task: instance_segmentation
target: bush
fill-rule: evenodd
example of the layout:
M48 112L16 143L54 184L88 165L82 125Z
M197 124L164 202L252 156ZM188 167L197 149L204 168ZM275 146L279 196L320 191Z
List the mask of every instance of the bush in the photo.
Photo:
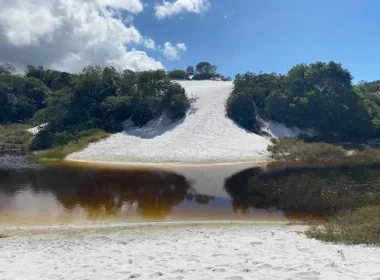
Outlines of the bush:
M183 80L187 78L187 73L185 71L181 70L172 70L167 73L168 77L172 79L179 79Z
M158 105L154 106L153 106L149 100L141 100L137 102L137 105L135 105L133 111L132 120L136 126L140 126L140 127L145 125L150 121L157 117L158 115L155 108Z
M371 164L380 163L380 148L365 148L348 150L341 146L325 143L309 143L299 139L284 138L282 139L272 139L273 144L267 148L271 153L272 158L276 160L292 162L296 161L305 163L318 164L325 164L338 165L336 164L354 165Z
M79 151L87 147L90 143L99 141L109 136L106 132L96 129L91 130L83 131L69 135L67 134L54 134L50 135L52 143L50 143L46 146L52 147L54 144L54 148L38 152L38 156L42 161L49 160L61 160L71 153ZM36 138L39 138L39 135L43 132L40 132Z
M309 237L328 242L332 242L350 244L357 244L380 245L380 206L366 206L355 211L336 216L329 221L321 224L316 224L312 225L307 229L306 234Z
M132 98L127 96L109 96L102 104L102 111L104 111L105 117L105 122L104 127L111 131L116 131L122 129L122 123L129 118L130 118L133 112L133 107Z
M226 112L229 118L230 118L234 121L239 125L248 130L254 132L260 132L260 124L257 117L256 106L254 102L250 96L246 94L240 94L234 93L229 96L226 103Z
M163 96L162 105L163 112L167 114L170 119L175 120L179 119L185 116L187 111L190 107L190 101L187 97L184 89L178 83L173 83L169 85L164 97Z
M346 162L347 156L347 151L342 147L324 143L307 143L301 140L297 139L288 138L279 139L273 140L273 145L269 146L268 149L271 153L272 158L276 160L287 161L291 162L296 161L308 163L330 163L330 164Z
M12 153L23 154L27 152L29 144L33 136L32 134L27 131L27 129L32 127L30 125L20 124L15 124L11 125L0 125L0 153Z

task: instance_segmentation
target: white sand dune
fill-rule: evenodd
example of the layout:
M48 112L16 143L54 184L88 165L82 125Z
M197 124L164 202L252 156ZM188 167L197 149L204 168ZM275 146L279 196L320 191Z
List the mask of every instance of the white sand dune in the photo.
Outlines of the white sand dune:
M312 129L301 129L297 127L288 127L281 123L269 120L270 121L264 121L263 124L262 130L266 132L273 137L278 138L296 138L303 134L307 135L311 137L318 135L316 131Z
M380 250L372 247L350 246L328 244L306 238L300 231L301 227L288 227L278 224L271 225L227 223L200 223L186 224L179 224L106 226L92 227L59 226L48 229L19 228L9 231L2 229L8 237L0 238L0 279L112 279L185 279L193 280L224 279L228 280L295 279L361 279L380 279Z
M267 160L268 155L267 148L269 140L256 134L248 132L235 124L225 116L225 102L233 87L232 82L200 81L181 81L180 84L185 88L188 95L198 97L193 109L184 119L169 124L165 118L153 121L143 128L129 128L124 132L115 134L105 140L92 144L82 151L69 155L67 160L107 162L180 164L252 162Z

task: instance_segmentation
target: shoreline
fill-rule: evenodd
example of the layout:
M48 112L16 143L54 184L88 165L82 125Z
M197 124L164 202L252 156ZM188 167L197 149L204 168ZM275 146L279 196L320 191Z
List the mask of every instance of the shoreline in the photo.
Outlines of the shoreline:
M303 228L307 226L304 223L298 222L291 223L290 221L272 221L268 220L246 221L222 220L185 220L181 221L163 221L119 222L108 222L78 223L58 224L36 225L25 225L0 224L0 229L5 235L9 232L30 231L37 231L42 230L47 232L50 230L63 230L67 231L74 230L100 230L105 229L107 230L114 229L143 228L180 227L193 227L200 226L204 227L221 226L227 226L258 227L270 227L274 226L276 227L280 226L287 227L296 227Z
M159 168L174 167L211 167L226 166L249 165L264 166L274 162L274 160L267 158L258 158L258 161L250 161L228 162L170 162L166 163L164 162L160 163L148 162L121 162L101 161L81 160L69 159L65 159L60 163L77 164L83 164L97 166L108 166L113 167L111 166L124 167L155 167Z

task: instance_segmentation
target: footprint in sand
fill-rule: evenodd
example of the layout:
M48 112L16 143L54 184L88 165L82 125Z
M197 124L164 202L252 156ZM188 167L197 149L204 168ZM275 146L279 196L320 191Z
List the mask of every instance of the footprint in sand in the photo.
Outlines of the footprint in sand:
M116 273L119 274L125 274L123 275L127 274L131 274L130 273L129 271L120 271Z
M261 269L267 269L272 268L272 266L268 264L263 264L258 267Z
M172 273L184 273L185 270L183 269L178 269L171 272Z
M150 278L155 279L164 275L162 272L156 272L152 274L151 273Z
M219 272L223 273L226 272L226 269L222 268L216 268L211 270L214 272Z

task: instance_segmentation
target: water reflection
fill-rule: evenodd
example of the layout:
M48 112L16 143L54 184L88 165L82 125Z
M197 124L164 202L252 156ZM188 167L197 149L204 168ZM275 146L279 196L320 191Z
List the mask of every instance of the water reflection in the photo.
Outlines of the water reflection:
M225 188L232 200L232 204L234 211L238 211L247 212L249 208L280 209L286 211L317 214L331 214L343 210L347 210L370 204L380 204L380 165L372 165L370 166L315 167L269 167L265 169L255 168L247 169L232 176L226 180Z
M87 219L101 219L120 216L124 214L133 212L146 219L164 219L170 216L173 208L184 201L207 204L213 197L201 195L194 190L184 176L171 172L156 170L124 170L118 169L80 168L65 166L59 166L36 170L20 171L0 171L0 182L2 198L8 201L15 197L19 199L25 196L31 200L35 199L39 194L43 194L48 202L53 196L58 205L51 211L56 211L60 207L66 213L85 211ZM13 210L23 206L16 203ZM5 205L5 201L0 201L1 205Z
M231 166L200 168L190 167L167 170L155 169L133 169L62 165L40 168L29 168L0 169L0 223L78 222L100 220L134 221L139 220L207 220L211 219L222 220L284 220L308 216L309 213L326 215L345 209L351 209L363 205L380 203L380 165L348 167L291 167L271 166L243 168L239 170L238 166Z

